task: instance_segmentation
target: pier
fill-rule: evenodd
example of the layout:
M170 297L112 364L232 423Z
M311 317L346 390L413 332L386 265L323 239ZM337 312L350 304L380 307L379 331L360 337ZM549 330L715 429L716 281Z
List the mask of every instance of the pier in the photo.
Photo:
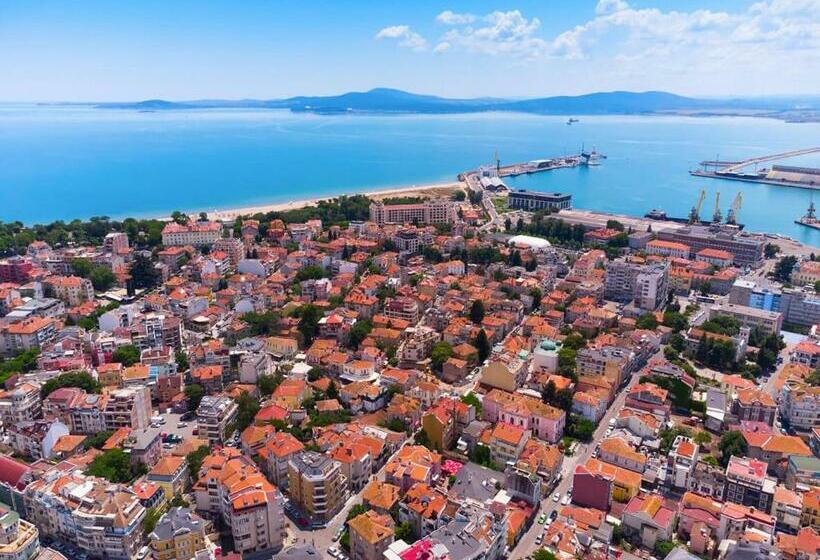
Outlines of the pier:
M709 160L700 162L701 169L691 170L690 175L695 176L774 185L810 189L820 189L820 169L805 167L774 166L770 169L763 169L750 172L742 170L750 166L820 152L820 147L809 148L751 158L740 161L731 161Z

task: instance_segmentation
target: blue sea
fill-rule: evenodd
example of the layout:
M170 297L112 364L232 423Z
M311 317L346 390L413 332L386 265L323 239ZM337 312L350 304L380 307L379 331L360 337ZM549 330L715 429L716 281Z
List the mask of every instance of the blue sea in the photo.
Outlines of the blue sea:
M269 110L205 110L146 112L73 106L1 105L0 110L0 220L36 223L104 215L116 218L166 215L173 210L203 210L247 206L453 180L457 173L492 161L496 150L503 164L545 158L594 148L607 156L600 167L566 169L510 179L511 187L571 192L575 207L637 215L659 207L672 216L686 216L702 188L708 192L702 215L711 216L716 191L720 191L723 215L737 192L744 193L740 219L748 229L780 233L820 246L820 233L792 223L808 207L810 193L799 189L691 177L687 172L704 159L732 160L819 145L820 123L791 124L772 119L724 117L706 118L671 116L579 116L580 122L567 126L566 117L500 113L458 115L366 116L324 116ZM820 166L820 154L789 160L788 164Z

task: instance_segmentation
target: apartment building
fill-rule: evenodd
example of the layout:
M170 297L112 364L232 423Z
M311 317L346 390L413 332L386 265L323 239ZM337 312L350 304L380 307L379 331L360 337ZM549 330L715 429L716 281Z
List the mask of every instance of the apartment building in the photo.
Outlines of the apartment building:
M566 413L561 410L544 403L539 399L516 393L511 393L497 389L493 389L485 397L482 402L482 419L494 424L501 422L526 430L530 430L535 437L554 444L562 437L566 421Z
M647 243L645 249L647 254L653 255L657 255L676 258L688 259L690 254L690 247L684 244L670 241L656 240L652 240Z
M287 489L289 481L289 463L291 458L296 454L304 451L304 444L287 432L276 432L265 444L259 451L259 455L262 461L262 466L263 470L274 485L283 490Z
M622 468L641 473L646 469L647 457L643 454L638 452L629 445L625 440L618 437L613 437L602 441L600 445L599 459Z
M54 340L57 332L57 323L54 319L32 316L21 321L0 326L0 355L7 356L14 356L25 351L34 349L39 350L46 344Z
M94 297L94 289L90 279L73 276L55 276L48 278L45 282L46 286L53 292L53 296L67 304L69 307L74 307L88 301L93 301Z
M604 298L625 303L633 302L638 309L646 311L654 311L666 302L669 286L669 263L656 263L648 264L626 260L615 260L607 263L604 287Z
M157 523L152 532L148 535L149 543L154 560L191 560L198 552L206 550L207 542L205 521L189 509L181 507L174 507L167 511Z
M32 421L40 417L42 410L42 401L40 395L40 387L31 383L21 383L12 389L0 392L0 418L5 426L13 425L21 422Z
M771 426L777 413L777 404L772 397L765 391L757 389L741 389L736 392L736 397L733 403L732 412L737 416L739 420L762 422Z
M136 494L126 486L83 474L79 470L65 471L54 468L46 472L28 485L23 493L27 519L39 529L41 535L58 538L75 546L90 556L115 560L129 560L135 557L142 544L143 534L142 524L146 511Z
M731 456L726 471L725 501L731 502L745 506L753 507L764 512L770 512L776 487L776 481L766 475L767 463L750 458Z
M303 451L292 456L289 462L289 492L292 502L305 514L311 519L321 522L329 521L339 510L343 506L347 496L347 482L338 463L326 455L311 451Z
M236 418L238 411L238 407L234 400L228 397L207 395L203 397L197 410L198 436L208 441L210 446L224 445L228 437L227 428Z
M372 201L370 207L370 221L379 225L394 224L419 223L423 224L450 223L455 220L455 206L452 201L445 199L436 199L413 204L385 204L380 201Z
M372 511L368 511L348 521L350 540L350 560L383 560L385 552L394 539L395 533L395 523L390 516Z
M686 490L689 486L690 478L695 468L698 456L698 445L694 443L692 439L678 434L673 443L672 447L667 458L666 484L674 488Z
M180 246L201 246L205 245L210 246L216 243L222 236L222 224L218 222L206 222L194 222L184 225L179 224L175 222L170 222L163 227L162 234L162 242L165 247Z
M284 501L281 492L272 485L259 470L251 459L234 448L225 447L205 458L202 465L199 478L193 489L196 500L196 509L220 517L225 526L229 527L237 552L244 554L254 552L276 552L282 548L285 536Z
M132 387L110 390L102 412L103 420L107 430L112 431L120 428L143 429L149 427L152 409L150 389L145 386L140 387Z
M4 505L0 503L0 560L30 560L38 556L40 550L39 531L33 524L21 519L19 513L9 509Z
M804 431L809 431L820 424L820 387L812 387L803 383L791 381L784 384L781 394L781 406L780 410L783 418L793 429Z

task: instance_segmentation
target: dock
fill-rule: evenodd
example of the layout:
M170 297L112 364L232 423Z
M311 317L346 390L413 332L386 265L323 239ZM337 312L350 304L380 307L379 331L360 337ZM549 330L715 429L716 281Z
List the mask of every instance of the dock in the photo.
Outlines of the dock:
M689 170L692 176L730 180L816 190L820 189L820 168L781 166L773 165L771 169L763 169L750 172L742 170L750 166L820 152L820 147L809 148L751 158L740 161L731 161L709 160L700 162L701 169Z

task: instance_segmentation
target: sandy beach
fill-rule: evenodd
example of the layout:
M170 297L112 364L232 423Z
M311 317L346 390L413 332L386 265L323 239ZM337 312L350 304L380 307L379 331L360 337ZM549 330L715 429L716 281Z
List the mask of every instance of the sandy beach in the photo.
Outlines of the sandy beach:
M254 214L297 209L317 204L321 200L327 200L346 195L363 194L377 200L399 195L404 196L422 196L433 197L450 196L455 190L467 188L465 183L455 181L426 185L418 185L373 191L368 191L352 193L344 193L316 198L297 200L288 202L228 209L205 211L211 220L229 221L241 216L249 216ZM189 215L197 215L200 211L191 211Z

